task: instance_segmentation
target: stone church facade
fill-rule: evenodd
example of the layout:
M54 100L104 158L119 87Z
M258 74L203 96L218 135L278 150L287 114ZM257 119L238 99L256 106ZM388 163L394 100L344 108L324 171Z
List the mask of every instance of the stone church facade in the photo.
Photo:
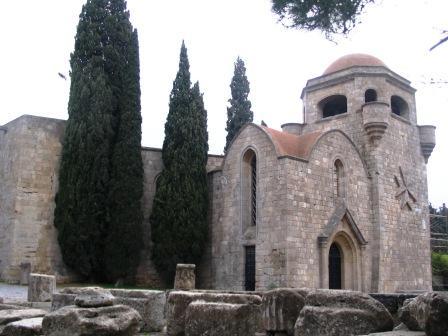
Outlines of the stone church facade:
M309 80L302 92L304 123L284 123L281 131L253 124L246 125L235 138L225 156L209 155L208 166L210 200L209 223L209 241L201 264L197 269L198 281L203 288L246 290L279 287L299 287L352 289L367 292L393 292L431 289L431 276L426 163L435 144L435 127L426 125L418 127L416 118L415 93L409 81L390 70L383 62L372 56L356 54L342 57L329 66L322 76ZM4 281L18 282L24 270L56 274L61 282L73 277L62 262L53 225L54 197L57 187L57 174L65 121L24 115L0 128L0 276ZM145 169L144 204L145 247L137 277L138 283L156 285L160 284L149 255L150 233L149 216L155 191L155 181L162 168L160 149L142 148L142 155Z

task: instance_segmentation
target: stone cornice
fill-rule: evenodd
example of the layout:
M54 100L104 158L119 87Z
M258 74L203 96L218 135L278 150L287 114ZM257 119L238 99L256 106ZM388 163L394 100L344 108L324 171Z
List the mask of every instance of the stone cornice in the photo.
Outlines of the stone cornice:
M416 89L410 86L410 81L387 68L375 66L355 66L350 68L346 69L326 75L321 76L308 80L306 86L302 89L301 97L303 100L305 93L329 87L354 80L357 77L384 77L389 84L395 85L410 93L415 93Z

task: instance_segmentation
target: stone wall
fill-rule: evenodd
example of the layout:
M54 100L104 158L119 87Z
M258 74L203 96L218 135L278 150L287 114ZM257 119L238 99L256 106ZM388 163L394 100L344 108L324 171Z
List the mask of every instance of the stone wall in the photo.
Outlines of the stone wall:
M420 150L418 132L417 127L397 118L391 118L389 127L379 145L372 153L376 158L379 194L378 215L380 227L380 276L378 286L378 291L389 292L412 290L431 290L430 242L430 227L429 223L426 166Z
M58 171L65 121L25 115L3 126L0 130L0 194L0 278L5 281L18 282L20 278L20 264L30 262L32 272L56 274L58 281L69 281L74 279L74 275L67 270L62 260L57 240L57 232L53 225L54 199L58 186ZM155 182L163 167L160 149L150 148L142 148L142 157L144 168L144 193L142 201L144 216L143 228L144 236L144 247L137 277L138 283L157 287L162 285L150 259L150 225L149 220L155 189ZM210 155L207 167L208 171L216 170L221 166L222 156Z
M254 125L247 125L235 140L226 155L222 170L213 174L213 193L212 214L210 232L210 251L211 260L210 264L212 281L208 282L208 287L220 289L239 290L244 289L244 273L245 267L244 252L245 246L255 245L256 249L256 288L263 288L274 286L287 286L286 256L287 240L285 203L287 195L285 163L277 159L276 149L267 134L260 128ZM245 206L244 195L242 181L242 161L244 155L248 149L255 151L257 163L257 215L256 226L243 226L243 212L249 211Z
M14 282L20 278L20 264L30 262L32 272L45 273L55 273L62 276L68 275L61 259L56 239L56 231L53 225L54 197L58 182L56 172L58 168L62 137L64 129L64 121L30 116L25 115L5 125L6 131L1 141L1 150L0 177L2 181L0 192L1 201L0 230L3 234L0 240L1 261L0 268L2 280Z
M369 189L370 183L367 172L359 154L354 146L344 133L337 131L332 131L323 135L315 146L307 162L295 160L290 160L288 170L297 173L290 174L288 182L288 197L290 201L288 205L288 267L290 281L288 285L292 287L328 288L328 279L322 282L319 267L321 262L319 254L318 237L322 235L340 202L345 204L358 228L367 241L372 241L372 226ZM359 273L350 289L361 290L370 290L370 257L373 252L369 244L363 254L364 279ZM344 198L339 199L336 194L334 163L337 159L341 160L344 166L346 178ZM328 239L330 244L338 231L345 229L338 225L333 233ZM358 244L355 239L351 239L354 246ZM347 235L353 235L348 228Z

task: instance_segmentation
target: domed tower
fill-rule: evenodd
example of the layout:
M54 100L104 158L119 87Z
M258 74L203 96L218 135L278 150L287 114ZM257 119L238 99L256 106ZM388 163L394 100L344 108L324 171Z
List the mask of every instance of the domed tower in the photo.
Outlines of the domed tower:
M428 204L426 163L435 145L435 126L417 126L415 91L408 80L389 69L384 62L373 56L362 54L353 54L339 58L328 67L321 76L309 80L302 92L304 108L304 124L293 128L290 123L283 129L288 132L292 129L301 134L317 131L340 130L353 142L363 161L369 176L371 233L368 233L370 250L367 262L371 271L371 291L394 292L404 290L431 290L431 282Z

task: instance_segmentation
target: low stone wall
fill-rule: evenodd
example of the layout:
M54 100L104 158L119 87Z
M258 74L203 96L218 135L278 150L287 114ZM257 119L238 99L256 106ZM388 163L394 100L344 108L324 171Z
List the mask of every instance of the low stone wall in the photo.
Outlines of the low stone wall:
M295 288L281 288L264 292L221 291L213 290L167 291L108 289L100 289L113 295L113 304L129 306L137 311L142 317L142 333L166 331L167 336L191 336L200 333L206 335L235 336L275 335L292 336L298 334L308 336L320 335L344 336L351 332L365 334L390 331L393 327L392 315L396 326L404 322L411 329L412 325L407 321L419 320L420 326L416 329L433 328L441 323L432 323L431 318L444 315L438 311L422 316L416 314L420 312L419 307L436 306L431 302L441 302L448 307L448 299L446 295L435 296L430 293L418 296L425 298L410 304L418 293L396 293L392 294L374 293L368 295L353 291ZM76 304L75 298L95 291L95 288L69 287L53 295L52 306L53 311L63 307ZM399 331L407 335L407 326L404 330ZM397 319L401 310L403 318ZM431 333L435 336L440 334Z

